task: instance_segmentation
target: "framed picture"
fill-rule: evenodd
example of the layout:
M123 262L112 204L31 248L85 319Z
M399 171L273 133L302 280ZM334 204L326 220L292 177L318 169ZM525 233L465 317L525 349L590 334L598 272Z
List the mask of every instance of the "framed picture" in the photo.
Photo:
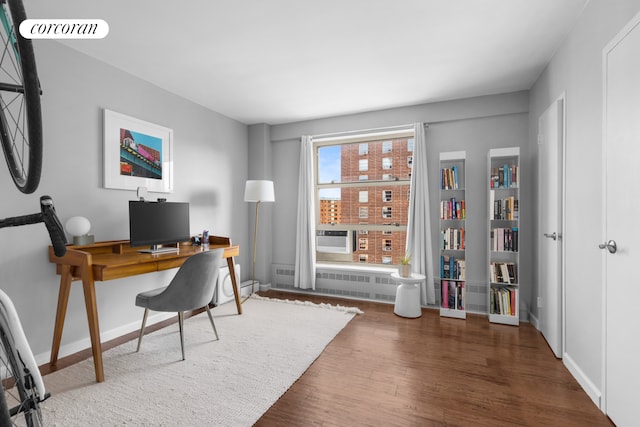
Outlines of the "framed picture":
M104 188L135 190L139 187L146 187L148 191L169 193L173 191L173 130L165 127L161 126L105 109L104 114Z

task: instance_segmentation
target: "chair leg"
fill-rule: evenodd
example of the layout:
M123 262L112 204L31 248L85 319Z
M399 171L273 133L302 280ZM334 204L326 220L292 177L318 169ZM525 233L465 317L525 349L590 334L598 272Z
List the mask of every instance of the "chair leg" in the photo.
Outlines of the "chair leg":
M184 313L182 312L178 312L178 316L180 335L181 346L182 356L182 360L185 360L184 343Z
M139 352L141 346L141 342L144 332L146 324L149 309L145 308L141 327L136 352Z
M205 307L215 334L217 340L219 340L218 332L217 331L212 314L210 310L209 305L206 305Z

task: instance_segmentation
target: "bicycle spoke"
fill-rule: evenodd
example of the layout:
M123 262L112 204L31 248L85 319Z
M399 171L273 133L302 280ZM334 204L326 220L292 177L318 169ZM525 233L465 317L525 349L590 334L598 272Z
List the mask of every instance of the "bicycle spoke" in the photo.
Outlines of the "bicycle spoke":
M4 37L3 33L3 44L4 44L2 56L0 59L0 65L4 74L8 77L16 84L22 84L22 78L21 71L14 53L14 49L9 38ZM5 64L11 65L11 70L14 73L10 73Z
M11 341L0 329L0 362L1 384L3 389L4 399L10 413L12 426L29 426L33 425L38 426L42 425L42 416L38 403L38 397L34 389L26 388L26 384L32 383L32 381L27 381L26 372L23 367L24 365L19 357L10 356L12 346Z
M42 162L42 122L40 108L40 98L41 90L37 75L32 42L15 33L14 22L22 22L26 17L22 0L2 0L0 7L0 75L0 139L9 170L18 189L27 194L34 192L39 185Z
M0 98L1 103L0 108L4 113L6 120L11 122L12 126L6 130L11 132L11 151L10 155L14 156L15 160L15 173L19 173L21 177L26 177L25 165L28 165L28 157L26 152L30 149L24 127L26 122L23 120L24 112L24 97L20 94L16 94L6 104L4 99ZM16 106L12 104L16 102L20 104ZM18 112L18 116L15 115L15 109ZM21 144L20 148L17 144ZM15 108L10 108L12 106Z

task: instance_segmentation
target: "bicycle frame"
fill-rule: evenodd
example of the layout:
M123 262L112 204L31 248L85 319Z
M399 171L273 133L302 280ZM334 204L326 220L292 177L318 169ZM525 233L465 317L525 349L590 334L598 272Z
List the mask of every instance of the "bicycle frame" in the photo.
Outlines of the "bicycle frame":
M38 366L28 343L14 305L11 299L4 291L0 290L0 326L5 332L5 333L13 342L16 358L22 361L28 371L15 374L27 376L30 375L34 385L36 387L40 401L44 400L47 396L44 384ZM30 381L25 380L25 383L30 384Z

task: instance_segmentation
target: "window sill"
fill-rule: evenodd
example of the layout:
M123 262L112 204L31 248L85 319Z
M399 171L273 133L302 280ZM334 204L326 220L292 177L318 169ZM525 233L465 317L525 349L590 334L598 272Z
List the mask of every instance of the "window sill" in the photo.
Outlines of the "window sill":
M349 271L365 272L383 274L390 274L398 271L397 267L368 266L364 265L346 265L327 263L316 263L316 268L319 269Z

